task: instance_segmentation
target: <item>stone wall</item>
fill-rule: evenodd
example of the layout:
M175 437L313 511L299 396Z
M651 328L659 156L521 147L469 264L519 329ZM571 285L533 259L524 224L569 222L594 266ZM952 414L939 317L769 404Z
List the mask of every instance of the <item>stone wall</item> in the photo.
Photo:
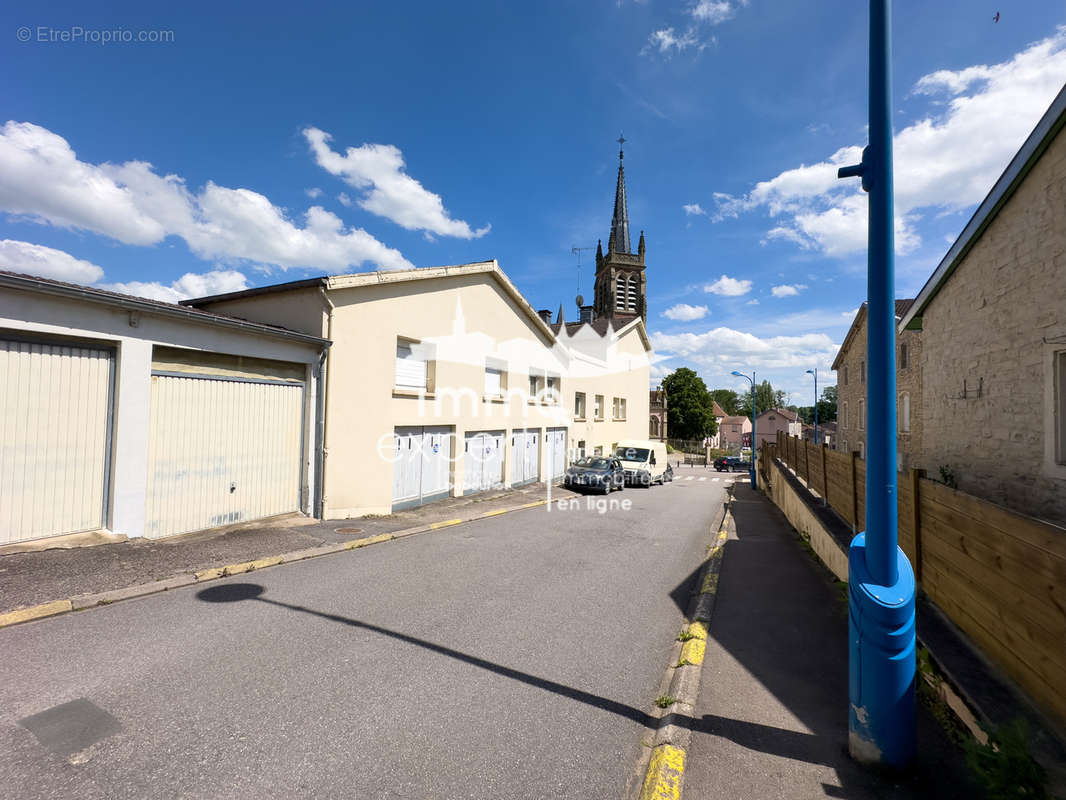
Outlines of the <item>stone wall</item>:
M1023 182L923 312L922 465L932 477L938 477L941 464L952 470L961 490L1027 514L1066 524L1066 466L1056 464L1051 441L1053 390L1051 360L1056 351L1066 350L1066 134L1060 132Z

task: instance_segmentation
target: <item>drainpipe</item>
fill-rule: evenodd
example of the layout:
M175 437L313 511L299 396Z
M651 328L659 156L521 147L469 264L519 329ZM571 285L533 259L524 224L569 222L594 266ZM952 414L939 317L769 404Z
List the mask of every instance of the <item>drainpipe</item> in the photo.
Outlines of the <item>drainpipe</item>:
M324 519L326 500L325 488L326 462L328 453L326 445L327 423L326 418L327 398L331 381L330 356L332 346L330 345L320 357L319 370L316 446L318 456L316 488L316 494L314 506L314 516L318 519ZM333 334L333 314L335 307L324 288L320 286L319 291L324 302L328 309L327 316L327 338L332 344ZM323 384L323 370L326 378Z

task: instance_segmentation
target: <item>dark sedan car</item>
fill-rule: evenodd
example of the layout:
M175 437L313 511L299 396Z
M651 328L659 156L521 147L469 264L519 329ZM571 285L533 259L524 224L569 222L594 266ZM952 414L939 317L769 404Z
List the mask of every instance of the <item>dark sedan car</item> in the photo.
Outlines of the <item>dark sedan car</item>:
M736 472L744 472L750 470L750 462L744 460L738 457L720 457L714 461L713 466L717 471Z
M613 489L623 489L625 480L623 468L619 459L612 457L591 456L578 459L565 471L564 482L565 487L575 489L581 487L607 494Z

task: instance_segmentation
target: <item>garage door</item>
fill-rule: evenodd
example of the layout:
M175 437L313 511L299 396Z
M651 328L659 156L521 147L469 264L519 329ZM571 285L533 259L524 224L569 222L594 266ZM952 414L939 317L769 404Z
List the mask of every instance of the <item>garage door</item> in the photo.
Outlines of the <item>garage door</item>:
M104 527L109 463L114 354L110 350L0 339L0 536L0 544L95 529Z
M396 428L394 432L393 497L393 511L412 507L449 496L452 446L451 428L442 426L411 426Z
M515 430L512 434L512 485L516 486L536 481L539 475L539 460L540 432L535 430Z
M545 440L549 470L551 480L562 478L566 468L566 460L567 452L566 448L567 434L567 428L547 429L545 436Z
M502 484L504 463L503 456L504 431L480 432L466 434L464 445L464 494L497 488Z
M302 383L204 376L152 374L146 525L146 534L151 537L160 537L301 510L301 501L304 388Z

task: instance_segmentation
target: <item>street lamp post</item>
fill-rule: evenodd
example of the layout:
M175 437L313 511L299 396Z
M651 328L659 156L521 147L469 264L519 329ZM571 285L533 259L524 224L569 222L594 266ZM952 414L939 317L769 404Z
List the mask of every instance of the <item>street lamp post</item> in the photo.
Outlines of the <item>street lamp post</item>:
M818 432L818 411L817 368L809 369L805 372L814 376L814 443L816 447L819 445Z
M757 488L756 480L755 463L757 442L756 433L756 423L757 411L756 407L755 374L754 370L750 377L738 371L734 371L730 374L747 379L751 383L752 401L752 419L751 458L749 471L750 479L750 484L753 490Z
M912 759L915 748L915 580L911 565L898 546L895 410L894 229L891 97L891 0L870 0L869 77L869 141L859 165L840 168L838 177L862 177L862 188L869 193L867 395L869 421L865 495L866 507L865 530L854 538L849 549L849 747L852 757L863 762L901 768Z

